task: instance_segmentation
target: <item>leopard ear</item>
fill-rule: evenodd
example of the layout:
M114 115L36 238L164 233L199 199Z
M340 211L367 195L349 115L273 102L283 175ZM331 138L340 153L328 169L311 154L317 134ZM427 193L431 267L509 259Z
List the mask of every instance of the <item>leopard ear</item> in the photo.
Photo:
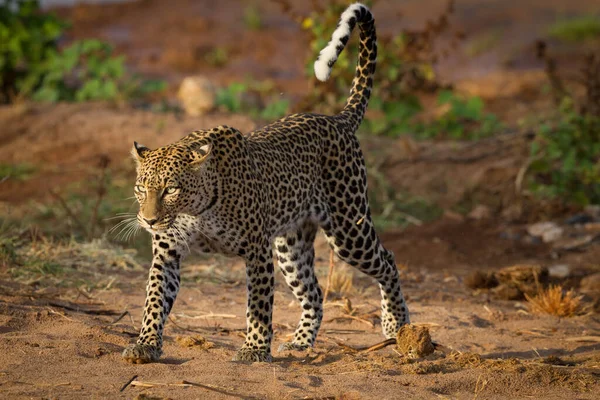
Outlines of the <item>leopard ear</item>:
M139 165L144 159L147 154L146 153L150 151L150 149L134 141L134 144L131 151L132 156L137 163Z
M194 149L190 153L190 160L189 165L195 168L199 167L207 158L210 154L212 150L212 143L206 143Z

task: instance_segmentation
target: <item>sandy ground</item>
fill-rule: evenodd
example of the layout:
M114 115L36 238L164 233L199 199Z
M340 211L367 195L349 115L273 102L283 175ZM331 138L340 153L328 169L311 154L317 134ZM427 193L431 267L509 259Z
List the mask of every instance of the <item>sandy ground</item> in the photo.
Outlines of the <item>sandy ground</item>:
M351 301L354 315L365 320L346 319L342 300L336 294L326 303L324 321L316 347L309 353L274 353L274 363L240 364L229 361L243 341L245 302L242 265L236 260L219 258L188 264L184 269L184 284L166 328L164 354L159 364L131 365L121 361L120 352L134 339L142 313L145 271L98 271L99 279L118 278L110 289L93 291L84 297L74 289L58 289L21 285L4 280L0 288L0 390L3 398L170 398L174 399L215 398L301 399L312 398L377 399L414 398L508 398L595 399L600 391L600 321L597 315L585 315L568 319L531 314L523 304L497 300L484 293L472 293L464 287L461 276L410 269L402 269L403 284L414 323L429 326L434 341L446 347L425 359L409 360L397 353L393 347L366 353L357 353L349 349L370 346L383 340L378 323L378 294L375 286L358 272L354 274L352 288L342 294ZM279 274L274 314L275 328L274 349L290 338L300 310ZM202 336L215 345L211 348L183 347L176 342L179 337ZM317 267L321 281L325 281L327 253L320 247ZM153 387L124 386L134 375L136 381L150 383ZM117 317L124 311L130 312L115 324ZM189 279L201 276L200 283L191 283ZM348 275L349 269L336 265Z
M434 340L445 347L427 359L409 360L390 347L365 354L351 350L380 343L378 289L369 279L340 266L339 288L346 282L346 289L326 304L325 321L315 350L307 354L276 353L273 364L240 365L229 361L243 341L245 304L243 265L235 259L208 259L192 261L185 266L183 288L166 329L165 354L160 363L148 365L128 365L121 360L120 353L127 344L135 340L144 301L145 269L127 270L112 267L78 266L77 261L59 281L41 282L35 279L16 279L15 265L8 265L0 270L0 398L137 398L250 398L375 398L379 399L412 398L596 398L600 387L600 321L597 313L562 319L532 314L527 303L500 300L485 292L474 292L464 286L464 278L475 269L491 270L522 262L549 266L560 262L571 265L576 275L596 270L599 246L557 255L549 246L504 239L499 234L509 229L523 229L494 219L475 221L452 215L430 224L381 234L385 244L395 252L402 269L403 283L414 322L429 327ZM96 162L105 155L111 159L111 169L127 168L129 145L134 139L153 147L172 141L190 130L222 123L223 119L247 132L254 123L243 116L217 115L194 118L107 107L99 104L44 106L26 104L0 108L0 118L6 128L0 136L0 163L32 163L38 170L25 181L8 179L0 193L2 210L18 210L23 216L32 210L24 198L48 201L48 189L64 190L68 184L92 177ZM499 171L494 157L474 166L429 169L425 175L418 159L409 165L395 159L387 172L392 179L409 181L415 190L437 176L437 170L463 177L479 170ZM292 335L300 310L280 276L276 298L274 350ZM176 338L200 335L215 345L209 349L180 347ZM328 269L328 251L321 239L318 243L317 268L322 285ZM92 289L81 290L80 275L93 278ZM153 387L123 386L135 375L137 381L151 383ZM470 157L474 150L471 144L463 152L454 147L453 156ZM450 192L437 200L449 205L460 196ZM427 150L443 158L445 144ZM401 149L401 141L389 143L392 149ZM350 300L353 308L345 307L342 296ZM382 148L388 143L369 144ZM126 310L129 314L114 322Z
M542 218L515 199L513 178L528 156L527 135L508 135L472 144L444 143L413 143L384 139L362 143L368 155L386 158L381 171L393 187L432 199L448 214L434 223L381 233L384 244L396 253L413 322L428 327L441 349L425 359L409 360L390 347L370 352L355 351L380 342L378 289L369 279L338 264L340 293L334 293L326 305L324 321L317 345L310 353L276 353L273 364L238 364L229 361L243 341L245 304L244 273L239 260L215 258L193 260L185 265L183 286L165 333L164 356L158 364L128 365L121 360L120 353L137 335L143 306L146 272L143 267L126 270L118 267L71 265L61 280L16 279L15 265L0 266L0 398L140 398L376 399L416 398L503 399L507 398L596 399L600 392L600 317L591 311L570 319L534 314L527 302L501 300L486 291L467 289L463 281L474 270L493 270L515 264L569 265L576 276L564 283L576 288L582 276L598 270L599 244L561 253L548 246L505 237L523 237L525 223ZM113 42L137 70L169 80L172 93L183 76L203 72L221 84L243 79L247 72L257 79L271 78L286 95L301 96L309 89L302 72L307 39L275 3L260 2L265 24L263 31L247 32L241 23L243 9L223 0L213 7L193 0L146 1L100 8L83 6L59 11L73 19L73 38L99 37ZM34 211L28 201L50 204L49 190L60 192L95 175L102 158L110 160L110 168L133 176L128 154L133 139L153 148L173 141L193 130L228 124L246 132L256 125L247 117L216 113L196 118L113 107L102 104L20 105L0 108L0 164L32 164L36 171L25 180L7 179L0 189L0 217L18 218ZM559 16L598 11L594 1L530 0L517 7L504 1L457 0L457 23L468 33L466 45L488 30L501 33L497 46L472 60L455 54L439 66L444 79L470 78L456 84L467 92L491 99L491 109L512 122L534 112L544 77L527 47ZM274 350L292 335L300 310L278 274L274 316L275 334ZM416 28L446 3L434 0L431 9L411 0L403 8L402 27ZM490 208L492 217L475 221L450 212L467 194ZM393 1L380 0L374 8L382 34L397 32L398 18ZM231 58L226 69L208 65L202 55L218 46L227 46ZM317 273L323 285L327 272L328 251L321 240L317 247ZM201 336L214 344L209 348L181 346L177 340ZM133 378L149 387L126 385ZM79 282L94 277L91 289Z

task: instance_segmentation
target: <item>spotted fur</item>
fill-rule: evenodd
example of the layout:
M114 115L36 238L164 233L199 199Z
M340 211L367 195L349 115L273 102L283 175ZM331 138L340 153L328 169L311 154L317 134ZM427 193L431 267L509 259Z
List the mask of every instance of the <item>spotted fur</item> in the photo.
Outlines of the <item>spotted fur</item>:
M245 342L233 359L244 361L271 361L272 321L274 281L273 252L286 282L302 306L300 321L292 341L283 345L279 350L304 350L314 345L323 315L322 292L314 271L314 238L320 228L338 257L376 280L381 288L383 333L388 338L394 337L398 329L409 322L409 315L401 290L399 276L393 254L383 247L373 225L367 195L367 176L364 161L355 132L363 117L370 95L377 51L374 21L370 11L364 5L354 4L345 11L330 46L334 46L336 59L356 24L360 30L360 54L350 95L344 108L338 115L330 116L303 113L291 115L246 135L226 126L194 132L174 143L154 150L135 144L132 153L137 162L136 195L140 204L138 223L152 234L153 260L150 270L141 331L136 343L124 350L123 357L132 362L154 362L161 356L163 328L180 286L179 270L182 259L193 249L239 256L246 260L247 284L247 332ZM335 61L330 51L323 51L315 66L316 72L325 65L330 69Z

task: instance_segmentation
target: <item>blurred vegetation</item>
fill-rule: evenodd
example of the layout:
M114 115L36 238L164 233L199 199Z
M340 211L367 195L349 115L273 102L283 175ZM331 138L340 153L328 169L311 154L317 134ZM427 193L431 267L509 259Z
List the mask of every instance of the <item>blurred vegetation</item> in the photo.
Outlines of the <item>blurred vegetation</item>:
M600 56L591 52L585 59L584 66L578 80L584 88L586 96L578 102L573 92L569 90L565 81L558 71L556 60L548 53L545 43L539 42L537 46L538 57L543 60L558 110L556 117L542 123L536 132L536 137L531 146L531 163L529 167L532 188L535 193L543 198L548 198L568 203L583 205L600 203Z
M500 41L502 37L502 32L500 29L496 29L472 38L466 46L465 50L467 55L471 57L475 57L485 53L497 46Z
M21 181L25 180L35 173L36 169L34 166L27 164L22 163L18 164L8 164L0 163L0 183L5 179L11 179Z
M214 67L221 67L225 65L229 62L229 50L225 47L221 46L217 46L208 51L204 57L205 61L210 65Z
M114 56L112 46L104 42L92 39L76 41L61 49L58 42L68 28L68 23L48 13L41 13L37 0L8 0L0 4L0 102L9 102L19 98L30 98L34 100L47 102L100 100L121 101L144 96L150 93L163 90L165 86L164 82L147 80L133 74L127 73L123 56Z
M535 174L532 186L534 192L542 197L561 200L583 205L600 203L600 117L592 115L579 113L575 108L571 98L565 97L560 107L559 117L554 121L549 121L541 125L537 132L536 138L531 147L531 154L533 161L530 167L531 172Z
M438 116L429 122L411 122L410 118L422 111L420 103L396 102L382 104L382 108L385 112L385 117L383 125L379 119L371 121L371 132L378 134L384 133L389 136L390 134L385 131L379 131L379 129L388 129L395 127L404 126L407 132L411 132L416 139L432 139L437 138L463 140L475 140L494 135L500 130L501 124L495 115L484 112L484 104L480 97L462 97L449 90L442 90L437 95Z
M110 243L125 243L145 254L149 254L149 242L146 235L138 235L140 229L135 220L137 210L131 182L135 173L132 165L130 170L117 169L118 171L111 169L107 159L101 159L99 164L92 166L94 172L87 179L62 187L60 191L52 190L48 192L53 201L30 201L26 207L26 214L9 212L0 215L0 229L6 232L33 227L38 231L48 233L52 238L60 240L71 240L87 242L100 238ZM10 249L5 239L4 250ZM30 175L24 175L21 180L29 179Z
M560 20L553 24L548 30L549 36L561 40L571 42L580 42L591 38L600 37L600 18L596 16L588 15L575 18Z
M253 30L259 30L263 28L262 13L258 7L255 3L251 3L244 8L244 13L243 18L244 24L248 29Z
M271 121L282 117L288 114L290 104L289 99L275 97L274 91L274 87L271 82L267 81L259 82L249 80L246 82L235 82L223 88L217 90L215 102L217 107L230 112L247 114L254 118L267 121Z
M455 49L464 35L452 26L453 1L449 1L445 10L436 18L430 21L420 30L403 30L395 35L378 34L378 54L376 80L367 115L361 127L361 131L371 134L395 137L404 134L411 134L416 138L426 138L443 137L457 139L475 139L494 134L501 128L496 117L483 112L484 105L480 97L463 98L454 94L451 88L440 84L435 69L439 60ZM345 0L311 1L311 13L307 16L295 14L291 3L286 0L277 0L283 10L299 23L310 36L310 54L306 62L306 73L311 83L311 92L298 108L303 111L317 111L325 113L335 113L347 98L349 87L354 77L359 43L356 39L350 40L336 62L332 76L328 82L318 82L314 76L313 65L315 57L327 44L342 12L348 6ZM424 118L420 95L437 95L438 102L445 110L432 120ZM366 5L371 7L376 1L365 1Z

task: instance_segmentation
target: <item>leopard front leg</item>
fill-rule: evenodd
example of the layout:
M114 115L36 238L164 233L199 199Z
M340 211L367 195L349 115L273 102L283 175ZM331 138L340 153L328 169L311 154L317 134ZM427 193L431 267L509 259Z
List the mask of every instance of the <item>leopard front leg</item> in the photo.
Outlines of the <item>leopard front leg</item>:
M246 318L247 322L247 331L245 341L243 345L233 358L233 361L266 362L272 362L271 349L271 342L273 334L272 325L272 314L274 295L274 269L271 248L261 249L257 254L250 254L246 259L247 285L247 294L248 298Z
M178 293L180 285L180 262L185 253L183 248L168 234L154 234L152 243L153 251L153 259L149 274L141 331L135 344L130 345L123 351L122 356L126 361L139 364L157 361L161 357L163 340L162 336L164 325Z

